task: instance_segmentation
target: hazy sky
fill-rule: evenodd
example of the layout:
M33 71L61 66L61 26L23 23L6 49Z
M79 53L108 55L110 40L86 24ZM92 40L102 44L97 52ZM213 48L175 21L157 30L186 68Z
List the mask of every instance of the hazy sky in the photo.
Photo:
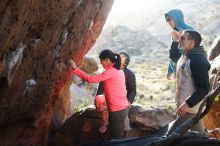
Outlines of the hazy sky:
M119 25L117 24L126 25L137 25L144 24L144 21L148 21L146 19L151 20L155 18L151 18L151 16L160 15L164 15L164 13L168 8L169 10L170 6L168 6L173 4L168 2L171 0L115 0L106 23L106 26L111 25Z
M113 7L112 8L112 13L113 15L118 13L125 14L133 12L137 11L136 12L144 9L148 9L149 7L153 7L155 3L155 1L147 0L115 0L114 3Z
M220 0L163 0L115 0L106 22L103 30L109 26L113 26L122 25L130 27L130 29L145 29L153 34L157 34L159 32L163 34L166 34L171 31L171 29L166 22L164 18L165 12L169 10L174 8L178 8L182 10L184 14L185 21L190 24L196 29L206 34L210 31L216 31L217 24L220 21L215 19L214 15L218 15L218 11L220 6ZM217 21L212 24L208 22L212 22Z

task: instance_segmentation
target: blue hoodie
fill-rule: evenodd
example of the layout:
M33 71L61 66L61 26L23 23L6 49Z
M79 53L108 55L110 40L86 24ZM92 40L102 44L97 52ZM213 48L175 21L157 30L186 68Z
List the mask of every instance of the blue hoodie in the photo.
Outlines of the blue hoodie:
M178 9L173 9L171 10L166 13L165 14L165 18L167 15L170 16L175 23L176 25L176 30L179 31L189 29L193 29L193 27L188 24L187 25L184 21L184 16L182 10Z

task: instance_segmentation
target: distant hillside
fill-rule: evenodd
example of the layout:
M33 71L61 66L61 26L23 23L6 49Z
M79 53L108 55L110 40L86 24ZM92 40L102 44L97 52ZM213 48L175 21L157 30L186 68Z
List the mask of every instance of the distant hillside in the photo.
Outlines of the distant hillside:
M132 55L133 56L139 56L146 55L151 52L155 50L161 49L163 50L167 48L169 43L169 41L160 41L158 37L154 36L148 31L144 29L140 30L133 30L126 26L123 26L119 25L115 27L109 27L104 30L101 37L100 38L97 42L94 48L94 51L95 49L97 53L104 49L111 49L116 52L125 51Z
M218 11L220 8L220 0L184 0L186 1L178 0L167 0L165 3L164 0L155 0L155 4L157 1L157 7L148 8L144 9L129 13L126 15L115 14L112 12L109 17L106 24L105 28L97 41L96 45L93 47L92 51L102 50L107 48L112 49L116 51L123 50L128 50L128 52L134 53L133 55L145 54L145 50L160 49L167 49L170 43L169 33L171 30L168 26L164 19L164 14L168 9L173 8L179 8L183 10L185 17L186 21L190 24L203 35L204 39L204 45L208 46L220 33L220 14Z
M101 34L95 45L88 54L98 60L97 54L104 49L110 49L116 52L125 51L129 53L131 57L131 62L129 66L136 74L137 78L137 85L138 89L137 101L147 106L175 107L173 96L174 94L174 83L166 80L166 71L168 59L168 50L171 42L169 34L171 30L164 19L164 12L171 8L179 8L183 10L186 21L202 34L203 38L203 44L206 48L208 50L212 42L220 33L220 13L218 12L220 9L220 0L179 0L159 0L155 0L155 7L139 10L123 15L111 13L108 19L105 28Z

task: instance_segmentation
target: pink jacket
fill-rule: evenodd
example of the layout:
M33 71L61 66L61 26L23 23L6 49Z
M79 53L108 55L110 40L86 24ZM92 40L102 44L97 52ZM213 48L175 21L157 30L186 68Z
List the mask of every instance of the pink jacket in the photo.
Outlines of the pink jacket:
M71 72L77 75L86 81L90 83L93 83L104 82L104 88L105 96L108 108L110 112L114 112L117 111L122 110L128 107L129 105L128 101L126 97L127 93L125 83L125 79L124 72L115 68L113 66L109 66L105 68L105 71L100 74L93 76L88 75L84 72L78 68Z

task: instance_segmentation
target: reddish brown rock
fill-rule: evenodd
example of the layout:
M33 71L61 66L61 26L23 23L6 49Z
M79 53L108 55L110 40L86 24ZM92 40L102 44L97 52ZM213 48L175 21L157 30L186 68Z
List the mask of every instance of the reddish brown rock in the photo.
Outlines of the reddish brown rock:
M100 114L96 112L94 108L89 108L84 111L79 112L75 114L65 122L65 123L61 129L56 135L51 145L55 146L68 145L74 146L77 145L90 142L101 138L110 139L111 139L108 129L106 133L102 134L98 131L99 123L101 119Z
M205 125L206 128L212 130L216 128L219 128L220 126L220 96L216 97L214 102L210 110L207 115L206 115L204 119ZM220 80L220 66L219 61L216 61L220 59L220 56L219 56L217 57L216 57L212 63L212 68L210 78L210 82L211 90L215 89L218 84L219 86Z
M50 126L49 137L53 137L53 136L57 131L70 116L71 116L72 112L69 110L71 109L70 106L70 86L72 82L70 79L64 86L61 91L59 96L57 98L55 103L53 107L52 118Z
M54 105L52 118L52 122L50 128L50 137L54 137L53 136L56 132L64 123L74 112L73 109L73 105L80 104L75 101L74 102L76 103L72 103L70 102L74 99L71 98L81 98L79 97L75 97L78 96L74 94L74 97L70 97L70 87L72 83L76 83L77 84L74 79L72 80L68 80L61 90L59 95L56 100L56 102ZM96 61L92 58L88 57L84 57L82 62L80 66L80 68L84 71L89 74L91 74L98 70L98 66ZM93 88L90 90L95 90L92 84L88 84L85 88L88 90L85 90L89 92L89 85L91 86L90 88ZM76 77L75 75L74 77ZM88 98L87 96L86 98ZM80 79L81 81L81 78Z
M219 128L220 126L220 107L219 109L220 105L220 101L215 101L211 108L211 109L207 115L206 115L204 119L205 123L205 126L206 128L211 130L212 129Z
M209 59L212 60L211 63L210 80L210 82L211 90L215 89L218 84L219 86L220 80L220 45L220 35L214 42L212 46L213 46L210 54ZM205 125L206 128L212 130L220 127L220 97L216 97L216 99L213 104L209 112L205 117L204 119Z
M1 130L0 135L0 145L46 145L48 137L48 131L54 109L54 105L59 106L63 106L66 104L65 99L59 99L58 96L69 78L69 72L65 63L72 57L78 64L94 43L101 31L111 7L113 0L91 0L87 1L83 0L59 0L55 1L49 0L27 0L29 1L21 0L2 0L0 8L0 126Z

